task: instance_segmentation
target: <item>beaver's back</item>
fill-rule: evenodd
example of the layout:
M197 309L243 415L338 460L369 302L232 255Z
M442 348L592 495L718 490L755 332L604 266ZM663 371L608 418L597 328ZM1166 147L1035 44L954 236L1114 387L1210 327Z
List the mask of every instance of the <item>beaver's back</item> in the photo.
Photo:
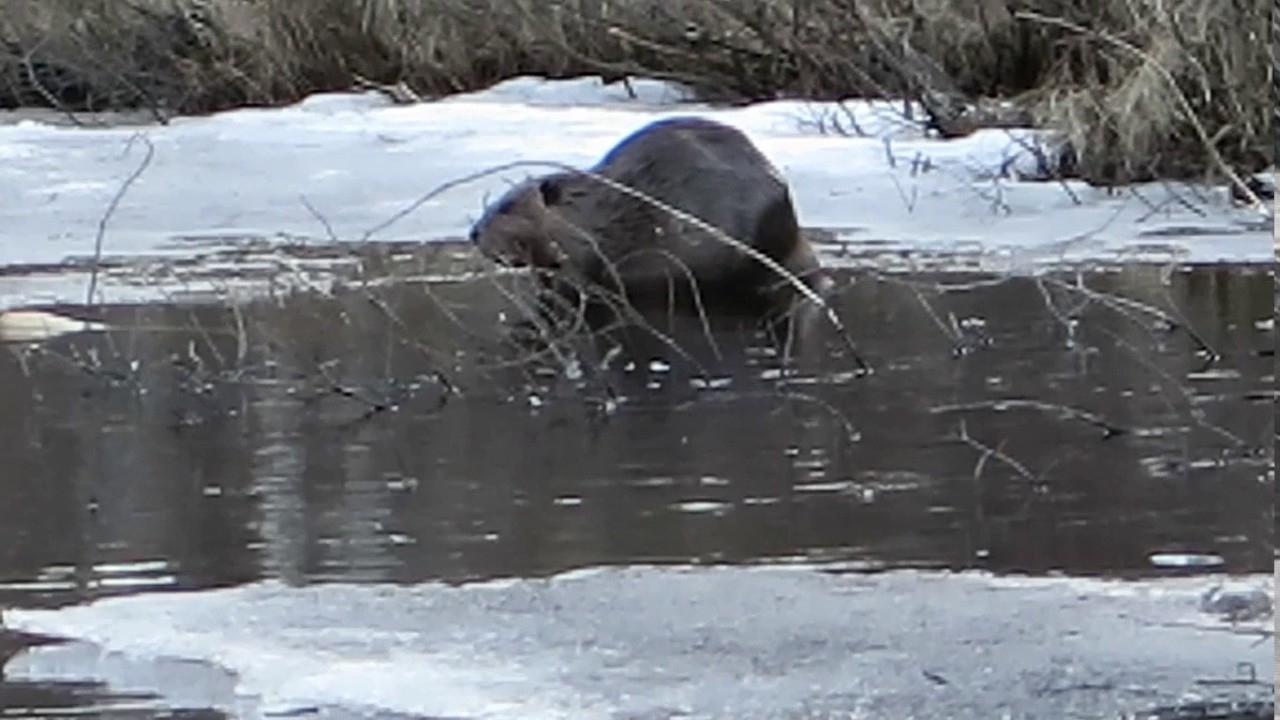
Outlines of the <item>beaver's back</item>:
M666 205L687 212L775 259L785 258L801 240L786 182L771 163L740 130L717 122L695 117L677 117L653 122L620 141L592 170L628 186ZM581 175L570 181L575 186L558 208L566 218L599 239L599 250L612 261L631 255L620 269L631 279L668 278L674 257L708 280L759 265L722 241L673 217L670 212Z
M723 167L736 166L763 169L778 179L772 165L741 130L717 121L695 116L678 116L655 121L638 129L618 142L594 167L598 172L616 168L621 169L650 160L663 160L676 165L686 163L696 166L701 163ZM685 152L696 149L700 156L690 158Z

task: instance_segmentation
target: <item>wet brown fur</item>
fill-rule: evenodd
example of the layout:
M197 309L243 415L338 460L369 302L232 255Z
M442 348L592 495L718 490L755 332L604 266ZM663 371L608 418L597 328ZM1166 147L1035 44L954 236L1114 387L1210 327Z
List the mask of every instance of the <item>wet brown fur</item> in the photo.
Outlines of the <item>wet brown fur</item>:
M561 172L525 181L494 203L472 229L471 237L482 253L504 264L567 271L581 281L625 292L631 302L670 297L673 290L687 297L692 274L704 305L772 312L785 309L795 296L794 287L763 263L695 225L673 216L669 211L626 193L584 173ZM812 288L821 292L825 282L812 247L801 235L788 186L778 171L740 130L703 118L678 117L651 122L620 142L590 171L632 188L664 204L689 213L773 259Z

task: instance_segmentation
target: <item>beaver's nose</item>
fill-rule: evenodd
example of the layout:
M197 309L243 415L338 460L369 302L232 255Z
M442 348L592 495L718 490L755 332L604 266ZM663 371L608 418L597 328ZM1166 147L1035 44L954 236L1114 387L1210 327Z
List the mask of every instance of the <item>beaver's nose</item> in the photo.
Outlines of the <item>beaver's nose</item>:
M474 227L468 232L468 238L470 242L474 244L478 242L479 234L477 229Z

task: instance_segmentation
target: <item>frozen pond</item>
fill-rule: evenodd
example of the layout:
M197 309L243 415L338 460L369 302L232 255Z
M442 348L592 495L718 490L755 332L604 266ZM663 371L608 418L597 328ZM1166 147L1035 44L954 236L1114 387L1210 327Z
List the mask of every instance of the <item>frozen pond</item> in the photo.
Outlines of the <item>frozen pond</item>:
M674 88L637 82L638 99L590 80L550 83L522 79L437 103L397 107L374 95L322 95L286 109L237 111L155 127L66 128L29 114L0 125L0 199L0 270L0 309L44 303L106 323L109 330L0 346L0 432L7 442L0 500L0 603L8 626L71 640L20 652L0 633L0 706L6 717L573 719L1115 718L1179 703L1239 702L1237 717L1272 709L1274 513L1274 278L1270 226L1214 189L1169 184L1106 191L1018 178L1036 169L1033 132L990 131L947 143L921 136L892 104L770 103L730 110L674 105ZM675 346L644 333L607 338L619 351L515 361L501 352L498 317L513 310L467 248L448 243L524 166L432 193L448 183L518 159L588 165L625 133L660 114L706 113L747 130L792 182L801 218L840 277L835 307L875 374L860 378L841 340L821 329L793 360L736 323L664 325ZM104 246L96 308L83 304L96 240Z

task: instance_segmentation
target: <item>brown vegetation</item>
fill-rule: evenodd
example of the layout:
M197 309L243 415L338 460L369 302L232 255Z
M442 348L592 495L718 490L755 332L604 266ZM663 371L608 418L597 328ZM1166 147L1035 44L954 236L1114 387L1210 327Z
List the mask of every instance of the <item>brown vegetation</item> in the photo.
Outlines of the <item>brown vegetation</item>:
M1274 142L1264 90L1275 58L1268 58L1265 0L526 0L0 0L0 105L38 105L69 109L147 108L158 115L205 112L236 106L286 103L316 91L344 89L367 82L404 83L426 96L475 89L517 74L647 76L685 81L710 100L745 101L782 96L818 98L903 97L920 99L928 111L924 121L943 134L963 134L976 124L1003 123L965 110L990 99L1013 100L1016 118L1059 129L1069 139L1078 174L1096 182L1120 182L1157 177L1199 177L1257 170L1273 162Z

